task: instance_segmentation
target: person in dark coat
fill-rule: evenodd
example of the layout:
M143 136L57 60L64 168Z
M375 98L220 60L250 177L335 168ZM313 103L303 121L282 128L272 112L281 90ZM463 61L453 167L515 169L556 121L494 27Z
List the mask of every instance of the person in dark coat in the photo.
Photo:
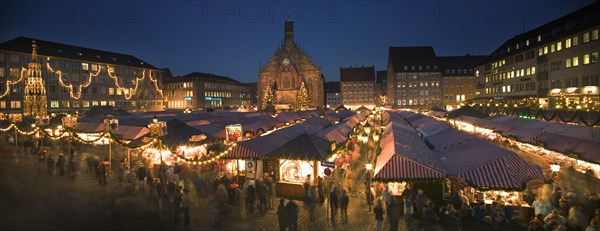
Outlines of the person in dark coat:
M58 170L58 174L56 175L63 176L65 173L65 158L63 154L61 153L58 158L56 163Z
M434 209L434 205L432 201L428 200L427 200L424 207L423 208L422 215L422 219L423 229L426 230L440 230L439 223L439 218L435 212Z
M259 212L263 214L265 214L267 211L267 199L268 191L269 191L268 187L262 178L259 178L256 190L257 190L257 195L259 202Z
M288 226L290 231L295 231L297 230L298 212L298 207L294 201L290 199L286 206L286 210L288 215Z
M249 215L254 214L254 206L256 198L256 191L253 184L250 184L247 189L247 195L246 199L247 207Z
M387 214L390 226L390 231L397 231L399 226L399 222L401 217L401 209L402 211L401 205L396 197L391 197L391 202L388 206L387 210Z
M279 224L279 229L280 231L284 231L287 229L288 225L288 215L287 210L284 204L285 200L286 199L282 198L280 199L280 203L277 209L277 212Z
M343 190L341 196L340 194L340 199L341 217L341 221L344 223L348 223L347 212L349 202L349 198L347 194L346 190Z
M54 160L51 154L47 159L47 172L48 176L52 176L54 169Z
M337 210L339 206L339 200L338 196L337 187L334 187L333 191L330 193L329 197L329 201L331 209L331 222L334 223L335 223L335 217L337 214Z

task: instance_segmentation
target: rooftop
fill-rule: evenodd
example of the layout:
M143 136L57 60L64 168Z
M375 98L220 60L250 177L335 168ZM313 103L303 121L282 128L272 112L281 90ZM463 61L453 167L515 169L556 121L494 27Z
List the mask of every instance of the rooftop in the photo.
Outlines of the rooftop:
M375 80L375 73L374 66L366 67L362 66L360 67L350 67L346 68L340 67L340 79L342 82L351 81L369 81L374 82Z

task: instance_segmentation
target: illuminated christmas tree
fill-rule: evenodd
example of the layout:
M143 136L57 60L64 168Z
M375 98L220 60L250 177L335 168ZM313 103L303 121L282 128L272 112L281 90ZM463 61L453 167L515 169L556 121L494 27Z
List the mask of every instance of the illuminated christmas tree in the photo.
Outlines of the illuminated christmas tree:
M296 96L296 103L295 107L297 111L305 110L308 109L309 103L308 92L305 86L304 82L302 82L300 87L299 91Z
M262 103L263 101L262 109L267 112L270 111L274 111L274 107L273 102L274 104L274 98L273 93L271 87L267 87L264 97Z

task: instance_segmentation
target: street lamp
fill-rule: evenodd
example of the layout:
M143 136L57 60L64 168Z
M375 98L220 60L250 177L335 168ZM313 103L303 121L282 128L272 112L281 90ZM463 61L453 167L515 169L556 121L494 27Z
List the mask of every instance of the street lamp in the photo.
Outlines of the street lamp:
M555 163L551 163L553 164L550 164L550 167L551 171L555 173L560 171L560 167L561 168L559 164Z
M111 173L112 165L112 159L111 140L112 142L111 132L118 130L118 119L114 118L114 116L108 114L104 120L105 133L106 132L108 136L108 146L109 160L109 164L108 175L112 174Z

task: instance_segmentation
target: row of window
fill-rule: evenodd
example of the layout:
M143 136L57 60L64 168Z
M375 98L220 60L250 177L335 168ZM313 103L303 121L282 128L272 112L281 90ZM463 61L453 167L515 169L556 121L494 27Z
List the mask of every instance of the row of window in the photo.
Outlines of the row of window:
M398 83L397 87L399 88L403 88L424 87L437 87L439 86L439 82L401 82L402 83Z
M415 79L421 79L438 78L440 77L440 73L439 72L437 73L396 73L396 79L397 81Z
M445 74L473 74L473 69L464 69L460 70L462 69L455 70L457 69L454 69L450 70L445 70Z
M459 102L464 102L465 100L465 95L463 94L461 95L446 95L444 96L444 100L451 100L456 99L454 100L458 103Z
M486 76L485 82L491 82L520 77L523 77L531 75L535 75L536 71L536 67L534 66L530 67L519 69L515 71L505 72L492 75L488 76Z
M82 107L87 108L91 106L114 106L118 107L125 106L136 106L136 101L125 102L119 101L49 101L49 108L78 108ZM10 104L10 108L16 109L21 108L21 101L8 101ZM159 101L148 101L145 105L154 106L159 106L163 104ZM0 101L0 108L7 108L7 101L6 101Z
M410 66L410 70L414 71L414 70L418 69L420 71L424 69L424 66ZM437 70L437 66L431 66L427 65L426 67L425 65L425 70L431 70L431 67L433 67L433 70ZM404 71L408 71L409 67L408 66L404 66L403 69Z
M163 86L167 89L172 89L189 88L193 88L193 82L186 82L182 83L168 83Z
M342 89L345 90L358 90L369 89L373 89L373 84L368 84L364 83L366 84L342 84Z
M424 105L428 105L432 104L435 105L440 103L439 100L431 100L431 101L428 99L399 99L397 102L398 105L413 106Z

